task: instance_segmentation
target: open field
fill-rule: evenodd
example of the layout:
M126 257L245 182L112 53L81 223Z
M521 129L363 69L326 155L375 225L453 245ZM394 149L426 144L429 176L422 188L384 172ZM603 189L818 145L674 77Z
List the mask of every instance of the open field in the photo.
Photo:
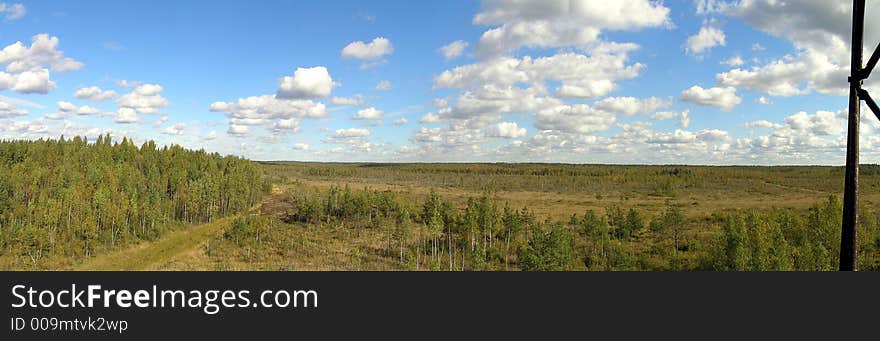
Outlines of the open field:
M668 200L690 207L683 212L690 217L701 217L706 213L731 210L765 210L771 208L806 209L831 195L842 193L844 170L840 167L740 167L567 165L551 164L356 164L271 162L262 163L266 170L282 184L298 183L323 188L335 185L393 191L407 198L421 200L433 189L442 196L463 205L467 198L489 193L494 197L515 207L530 206L540 217L561 217L591 209L600 210L612 205L637 207L653 212L659 212ZM880 167L863 165L861 183L861 205L874 206L880 202Z

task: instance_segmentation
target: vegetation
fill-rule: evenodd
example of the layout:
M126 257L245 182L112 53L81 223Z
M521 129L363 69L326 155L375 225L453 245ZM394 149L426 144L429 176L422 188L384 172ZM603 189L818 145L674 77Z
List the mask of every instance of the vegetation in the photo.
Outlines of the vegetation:
M0 263L4 268L31 269L341 270L430 270L453 271L494 270L556 271L561 270L707 271L832 270L837 266L841 209L837 195L842 184L842 169L833 167L721 167L507 164L372 164L258 163L174 147L157 148L151 141L138 148L127 140L113 144L107 136L90 145L82 139L0 143L0 193L0 230ZM863 270L880 270L880 221L872 209L880 200L880 167L864 166L858 267Z
M67 140L0 141L0 255L4 268L54 268L60 265L50 264L52 259L78 260L137 241L156 239L166 231L182 224L203 223L250 208L260 201L268 185L263 181L259 164L235 157L225 157L200 151L189 151L177 146L159 148L151 140L138 147L127 138L114 144L109 136L101 136L92 144L79 137Z
M245 253L238 252L239 260L214 258L212 262L220 268L269 268L296 269L309 264L296 264L303 254L326 253L328 249L320 244L341 238L348 244L334 262L342 263L342 269L479 270L508 270L547 271L570 270L645 270L656 271L677 270L743 271L796 270L821 271L837 269L841 202L833 196L801 213L790 209L775 209L768 212L736 212L714 213L705 219L689 220L673 201L668 201L661 212L652 216L634 208L607 207L603 215L590 210L565 220L539 219L527 208L517 209L501 205L488 194L470 198L460 208L431 191L421 202L401 200L394 192L331 186L327 191L299 186L279 196L282 201L280 219L251 218L234 222L223 239L213 245L225 244L223 256L229 256L241 240L248 240ZM877 220L869 208L863 208L860 265L863 270L878 270L880 243ZM296 238L315 239L308 249Z

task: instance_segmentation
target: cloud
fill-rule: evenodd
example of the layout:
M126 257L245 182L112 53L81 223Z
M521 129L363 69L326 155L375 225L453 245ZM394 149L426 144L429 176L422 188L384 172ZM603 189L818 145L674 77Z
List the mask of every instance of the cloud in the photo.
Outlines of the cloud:
M56 87L56 83L50 80L49 69L35 69L12 74L0 72L0 90L11 89L12 91L24 94L46 94Z
M112 99L115 99L119 95L113 90L107 90L105 91L96 86L91 86L78 89L75 93L75 97L79 99L89 100L95 102L101 102Z
M495 26L483 33L475 49L477 55L487 58L515 51L522 47L537 48L556 48L569 46L582 47L595 43L603 30L635 31L644 28L668 25L670 10L660 2L645 0L620 0L616 1L596 0L485 0L481 11L473 20L473 24Z
M4 124L0 124L0 139L17 139L43 137L49 131L49 127L45 123L45 119L41 118L31 121L18 121L4 122Z
M115 115L114 122L122 124L128 124L135 123L139 121L137 114L137 111L131 108L123 107L118 109Z
M700 15L707 15L711 14L724 13L729 10L735 4L721 0L696 0L696 13Z
M730 111L742 102L742 99L736 95L736 88L732 87L716 87L705 89L699 86L694 86L684 91L683 90L681 97L682 101L689 102L701 105L717 107L725 111Z
M737 55L738 56L733 56L721 62L724 66L725 65L732 67L737 67L741 66L745 64L744 60L739 56Z
M360 110L351 118L357 120L372 120L381 119L383 115L383 112L372 107Z
M783 121L793 130L801 132L808 132L813 135L820 136L839 135L844 132L844 125L840 115L834 112L824 111L819 111L812 115L805 112L800 112L788 117Z
M749 128L782 128L783 126L784 125L775 124L766 120L760 120L758 121L748 122L745 126Z
M717 81L722 85L732 87L741 87L751 90L763 92L773 96L790 96L810 93L810 89L804 85L805 77L810 78L809 74L816 74L834 71L822 68L828 64L807 58L805 59L786 61L780 60L761 66L754 67L750 70L736 69L717 75Z
M766 135L751 136L738 139L736 145L738 154L743 158L759 160L764 159L770 159L774 162L799 160L803 162L812 163L829 157L838 158L842 154L846 144L846 139L844 135L846 130L846 109L837 112L823 111L818 111L812 114L804 112L799 112L785 118L782 124L765 121L750 122L746 126L752 128L770 129L770 133ZM878 141L869 134L862 134L862 144L868 151L875 146ZM868 132L877 130L870 120L862 123L862 130Z
M0 118L10 118L18 116L24 116L30 113L26 110L17 108L11 104L0 100Z
M282 99L311 99L328 97L331 93L332 89L338 85L333 81L327 69L322 66L308 68L297 68L293 76L286 76L281 79L276 96Z
M0 93L0 100L16 106L23 107L27 107L37 109L45 109L46 107L42 104L26 100L19 98L5 96Z
M392 89L392 86L390 81L386 80L381 80L374 88L375 90L382 91L387 91Z
M726 45L726 37L724 33L721 29L711 26L702 26L698 33L688 38L686 44L687 53L694 55L699 55L717 46L722 46Z
M64 121L63 126L59 134L54 136L62 135L70 137L75 136L79 136L91 141L95 141L99 135L110 135L114 137L118 137L121 135L128 135L110 128L97 127L93 126L83 125L68 121Z
M479 145L487 140L485 129L478 129L468 126L467 122L454 122L447 126L434 128L421 128L413 133L411 141L418 143L423 150L431 150L441 154L446 154L447 160L449 156L448 153L454 151L470 153L475 153L479 151Z
M7 46L0 50L0 64L6 64L5 72L12 73L18 73L46 68L54 72L66 72L80 70L84 65L80 62L64 56L64 52L56 49L60 40L56 37L45 34L39 34L32 37L31 46L27 47L20 41Z
M371 152L375 146L366 139L372 134L368 129L350 128L347 129L339 129L334 131L333 134L327 137L324 142L332 144L344 144L349 146L348 150L356 149L362 152Z
M352 97L333 97L330 102L335 105L344 106L361 106L365 103L363 95L356 95Z
M452 106L438 110L435 114L442 120L469 120L471 125L484 125L498 119L501 114L518 113L531 113L544 108L553 107L563 103L560 99L548 96L546 89L542 86L536 86L525 89L513 86L504 86L486 85L481 88L463 92Z
M632 97L610 97L597 102L593 105L595 109L600 110L617 113L627 116L650 114L661 108L669 107L672 103L670 99L665 100L657 97L652 97L644 99L640 99Z
M310 148L309 144L301 143L296 143L293 145L293 149L296 150L306 151Z
M227 134L232 135L238 137L244 136L249 134L250 130L248 126L232 124L231 125L230 123L228 131L227 129Z
M562 105L552 108L545 109L538 112L535 116L535 127L542 130L548 130L572 133L586 134L608 130L613 125L616 120L615 114L610 112L594 109L587 105L580 104L572 106L566 105Z
M206 135L201 137L202 140L209 141L213 140L217 138L217 134L216 131L211 131Z
M393 45L389 39L382 37L377 37L369 43L366 43L362 41L356 41L349 44L341 51L341 56L348 59L351 58L365 60L376 60L388 55L392 54L394 50Z
M736 69L716 76L722 85L740 87L755 91L763 92L773 96L789 96L809 94L813 91L825 94L844 95L849 91L845 80L849 72L849 61L852 9L852 2L848 0L804 0L795 2L789 1L752 0L738 2L724 13L741 19L755 28L771 35L789 40L795 48L796 52L754 67L748 70ZM880 41L880 23L867 19L865 31L865 42ZM880 9L880 3L868 1L867 13L874 13ZM757 43L756 45L754 50L764 50Z
M690 112L687 108L686 110L679 112L667 111L657 112L650 117L655 120L679 120L679 125L683 128L687 128L690 123Z
M536 134L530 139L525 141L516 141L499 149L497 153L500 155L526 162L546 161L551 162L574 162L573 156L578 154L580 161L589 160L594 163L596 156L621 153L626 152L626 146L606 137L572 134L556 131L544 131Z
M160 110L168 105L168 102L161 94L163 87L156 84L144 84L136 87L130 92L124 95L117 100L117 104L122 108L128 108L144 114L157 114Z
M520 128L516 122L500 122L490 127L487 132L487 136L491 137L506 138L510 139L515 138L521 138L527 136L527 132L525 128Z
M23 18L27 11L25 6L20 3L10 4L4 3L0 3L0 12L3 16L6 21L11 21Z
M63 101L57 102L58 110L56 113L49 114L45 117L55 120L67 118L72 115L84 116L97 115L101 115L105 113L99 109L88 106L77 106L69 102Z
M134 88L143 84L145 84L143 82L135 80L129 80L121 79L114 82L119 86L125 88Z
M729 133L725 131L714 129L709 129L693 132L676 129L675 131L668 133L656 133L645 142L649 144L662 144L666 145L673 144L693 144L699 142L708 142L727 141L731 139Z
M447 61L454 59L461 56L464 52L464 50L468 47L468 43L462 40L458 40L444 46L439 49L440 53L442 54Z
M392 122L393 125L398 126L402 126L408 124L408 119L402 117L398 119L397 119Z
M308 100L296 100L280 99L272 95L264 95L241 98L234 102L215 102L211 104L210 111L225 113L229 119L230 125L229 133L235 135L246 135L249 131L246 126L255 126L259 125L270 126L276 131L283 130L296 131L300 119L309 118L323 118L328 114L324 104Z
M217 101L211 104L209 111L225 113L229 120L228 134L238 137L244 136L250 133L249 126L263 126L277 133L286 132L297 133L302 119L317 119L326 117L328 112L324 103L314 101L313 99L330 96L333 87L339 86L331 78L326 68L321 66L309 68L298 68L292 77L288 76L283 78L276 94L245 97L232 102ZM349 103L349 99L337 98L336 103Z
M468 65L460 66L437 75L434 80L434 86L441 88L478 88L486 85L503 86L510 86L521 83L535 85L550 81L559 83L556 92L558 96L574 98L592 99L606 95L618 88L615 81L636 78L644 65L638 64L627 65L628 53L637 49L636 44L603 43L591 49L589 56L575 53L561 53L551 56L534 59L528 56L517 58L503 57Z
M366 129L352 128L342 129L335 130L332 136L334 138L349 138L366 137L371 135L370 131Z
M177 123L162 130L162 134L173 135L183 135L186 128L186 124L182 123Z
M419 122L425 124L438 123L442 121L438 115L434 113L427 113L421 117Z

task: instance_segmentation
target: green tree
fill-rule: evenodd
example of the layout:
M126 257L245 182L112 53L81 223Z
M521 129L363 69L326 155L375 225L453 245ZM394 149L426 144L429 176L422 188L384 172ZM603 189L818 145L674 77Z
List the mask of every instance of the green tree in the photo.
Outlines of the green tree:
M520 268L525 271L557 271L566 270L570 268L572 257L572 240L560 224L555 224L549 232L536 234L528 243L528 245L520 250L519 262Z

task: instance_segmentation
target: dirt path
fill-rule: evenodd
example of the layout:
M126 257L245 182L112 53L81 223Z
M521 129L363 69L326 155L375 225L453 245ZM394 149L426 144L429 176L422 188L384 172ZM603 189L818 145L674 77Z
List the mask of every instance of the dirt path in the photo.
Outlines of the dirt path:
M129 248L98 256L90 259L74 267L75 270L119 271L142 270L162 270L167 263L181 255L198 251L211 237L221 234L235 216L215 220L214 222L189 227L167 233L156 241L140 243Z

